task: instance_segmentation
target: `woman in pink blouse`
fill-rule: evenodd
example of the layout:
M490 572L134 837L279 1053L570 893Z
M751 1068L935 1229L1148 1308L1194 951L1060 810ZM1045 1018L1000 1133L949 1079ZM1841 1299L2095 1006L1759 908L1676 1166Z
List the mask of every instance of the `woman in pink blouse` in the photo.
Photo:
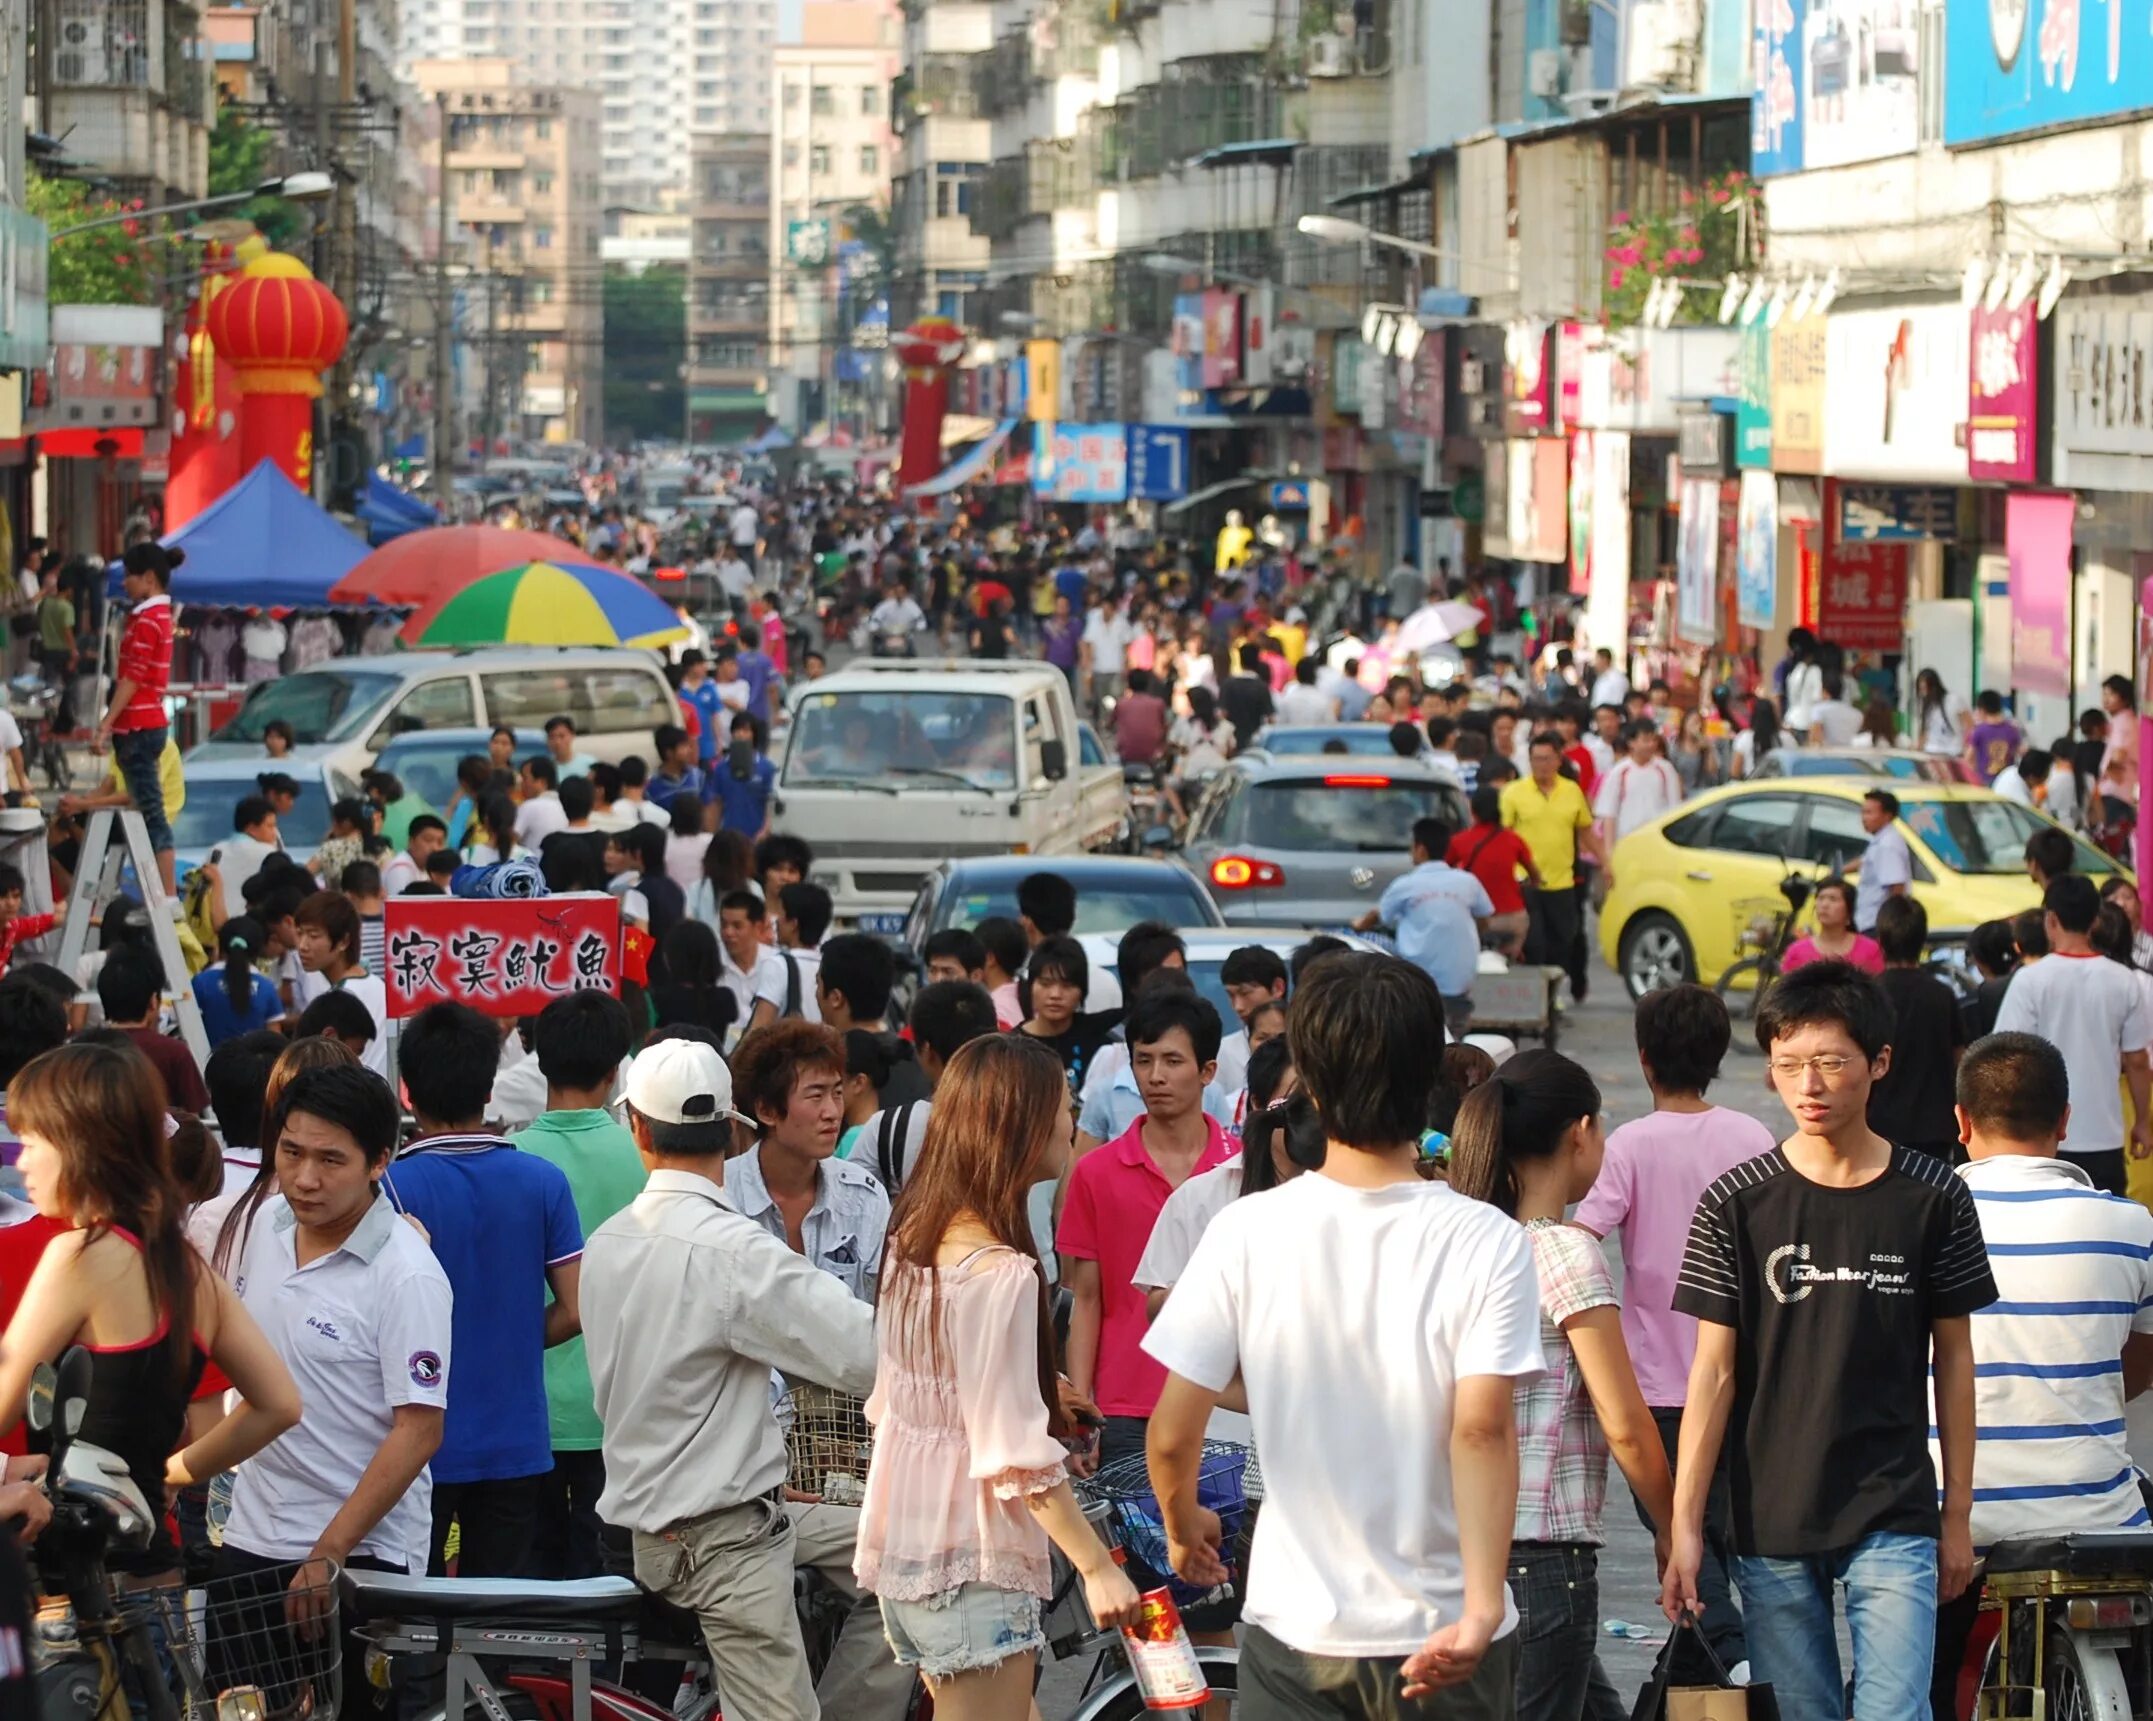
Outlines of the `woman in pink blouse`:
M900 1662L920 1669L942 1721L1016 1721L1030 1714L1036 1653L1043 1645L1042 1600L1050 1594L1049 1538L1081 1573L1093 1615L1107 1627L1136 1618L1140 1598L1085 1519L1068 1483L1044 1280L1032 1243L1026 1203L1030 1187L1059 1174L1072 1136L1065 1074L1051 1051L1017 1035L976 1040L952 1059L941 1081L921 1157L903 1189L887 1234L879 1309L877 1385L866 1407L876 1438L857 1542L856 1577L878 1599L887 1634Z
M1783 974L1820 959L1846 960L1870 975L1880 973L1885 965L1882 949L1872 938L1853 930L1856 894L1853 883L1835 876L1817 885L1814 900L1816 931L1791 943L1781 960Z

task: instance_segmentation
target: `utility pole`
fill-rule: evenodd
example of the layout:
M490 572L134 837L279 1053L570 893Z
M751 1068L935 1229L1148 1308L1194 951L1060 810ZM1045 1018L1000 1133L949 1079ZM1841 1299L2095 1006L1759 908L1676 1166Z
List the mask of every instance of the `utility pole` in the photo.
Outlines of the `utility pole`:
M357 236L358 175L343 170L343 129L358 124L356 71L357 57L356 0L338 0L337 79L332 158L324 164L336 179L332 210L331 287L345 308L354 333L332 373L330 426L355 433L358 421L351 395L360 357L358 340L360 271ZM341 455L343 438L332 433L328 454L333 463Z
M454 491L455 443L453 387L453 320L448 268L450 220L450 127L448 97L445 91L436 96L439 131L437 155L437 206L434 308L434 413L431 454L435 494L445 522L453 523L456 517Z
M489 223L484 241L483 268L486 297L485 361L486 366L482 418L482 437L477 470L483 474L489 469L496 424L496 392L499 364L498 299L492 261L493 229Z

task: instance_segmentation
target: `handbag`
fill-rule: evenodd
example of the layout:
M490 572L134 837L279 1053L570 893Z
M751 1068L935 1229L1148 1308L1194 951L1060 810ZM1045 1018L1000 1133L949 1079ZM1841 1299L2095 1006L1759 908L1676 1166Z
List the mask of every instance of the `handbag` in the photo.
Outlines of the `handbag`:
M1686 1618L1675 1626L1633 1708L1632 1721L1779 1721L1779 1711L1770 1685L1735 1686L1696 1622ZM1692 1635L1718 1682L1711 1686L1675 1686L1670 1683L1675 1648L1686 1632Z

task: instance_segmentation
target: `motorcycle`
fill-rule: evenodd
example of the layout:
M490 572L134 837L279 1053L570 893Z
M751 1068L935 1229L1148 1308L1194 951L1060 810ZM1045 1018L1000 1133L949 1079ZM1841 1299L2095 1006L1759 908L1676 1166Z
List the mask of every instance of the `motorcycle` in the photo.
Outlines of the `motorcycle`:
M1961 1676L1962 1712L1996 1720L2044 1715L2052 1721L2122 1721L2153 1709L2153 1536L2127 1530L2074 1533L2003 1542L1991 1549L1986 1563L1984 1611ZM1963 1702L1973 1684L1973 1703Z

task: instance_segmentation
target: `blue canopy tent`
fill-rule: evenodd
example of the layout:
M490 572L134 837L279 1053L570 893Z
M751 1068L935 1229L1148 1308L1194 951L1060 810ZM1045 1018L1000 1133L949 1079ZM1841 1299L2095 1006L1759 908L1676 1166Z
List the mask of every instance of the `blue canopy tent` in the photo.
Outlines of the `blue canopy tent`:
M273 462L266 459L219 500L161 542L184 551L187 559L172 577L171 596L180 604L241 607L328 607L328 590L367 555L367 546L297 488ZM109 569L109 591L117 597L121 589L121 564L115 560Z
M354 512L366 530L368 543L377 547L409 532L441 524L438 510L424 500L389 483L377 473L370 472Z

